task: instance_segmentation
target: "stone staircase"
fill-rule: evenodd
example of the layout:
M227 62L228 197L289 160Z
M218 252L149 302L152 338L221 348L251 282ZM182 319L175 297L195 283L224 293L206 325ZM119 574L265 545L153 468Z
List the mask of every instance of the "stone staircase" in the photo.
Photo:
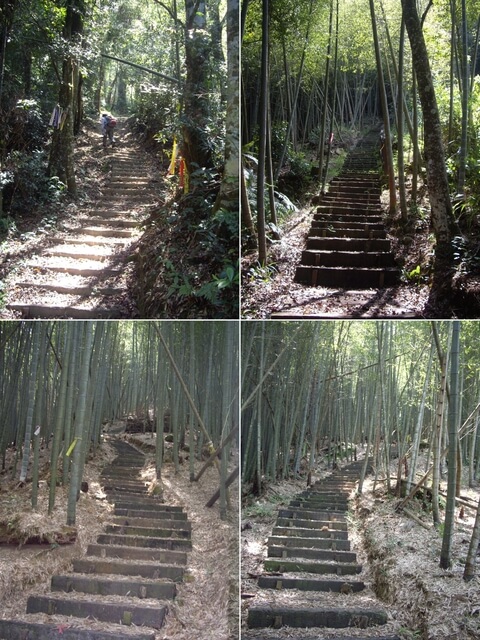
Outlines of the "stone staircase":
M110 157L112 166L111 177L94 207L80 214L70 222L64 233L58 233L53 244L27 259L17 269L17 273L6 301L7 308L24 318L120 318L131 317L126 301L125 273L133 242L140 237L139 225L145 217L144 207L153 201L153 192L147 164L134 148L126 146L122 149L112 149Z
M56 618L53 624L13 620L0 620L0 640L155 640L155 631L163 627L170 604L176 596L178 582L182 582L191 545L191 525L182 507L163 504L160 497L147 497L145 484L140 478L140 472L144 464L144 455L126 442L112 440L119 455L103 472L104 489L115 506L114 515L95 544L89 545L85 557L73 561L73 572L52 576L50 594L30 596L27 603L27 614L43 613ZM106 623L104 629L88 626L92 619L99 623Z
M341 174L330 182L328 191L320 197L307 239L306 248L302 253L301 264L296 268L295 281L304 285L351 289L366 289L387 287L398 283L399 274L383 222L380 201L380 188L378 164L378 131L372 131L364 137L350 153L345 161Z
M339 638L348 639L352 636L331 634L333 629L366 629L363 635L355 635L356 640L363 640L374 637L383 640L400 640L396 635L379 635L377 628L388 623L388 615L361 579L362 565L358 564L356 554L351 548L347 514L350 495L355 488L362 462L351 464L302 492L291 501L288 507L279 509L276 525L268 541L268 558L264 562L264 574L257 579L260 590L248 610L247 629L242 634L242 639L263 638L258 630L269 628L278 629L278 640L285 638L313 640ZM309 627L316 632L311 637L304 634ZM302 628L301 635L295 635L296 628ZM269 630L268 639L275 640ZM374 628L374 633L369 635L369 628Z

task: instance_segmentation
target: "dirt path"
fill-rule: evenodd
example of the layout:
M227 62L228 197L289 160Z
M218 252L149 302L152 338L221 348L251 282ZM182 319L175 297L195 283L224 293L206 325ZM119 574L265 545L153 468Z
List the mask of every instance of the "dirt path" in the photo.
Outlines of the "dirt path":
M115 147L103 149L99 135L91 153L102 160L109 173L94 203L71 205L71 214L63 220L61 226L45 237L40 237L28 251L19 251L8 259L8 273L5 279L6 292L3 301L7 310L4 317L45 318L124 318L135 317L136 313L127 294L127 278L130 268L129 261L134 243L141 236L140 225L145 218L148 207L155 200L154 177L152 168L146 155L138 149L128 133L124 121L119 121Z

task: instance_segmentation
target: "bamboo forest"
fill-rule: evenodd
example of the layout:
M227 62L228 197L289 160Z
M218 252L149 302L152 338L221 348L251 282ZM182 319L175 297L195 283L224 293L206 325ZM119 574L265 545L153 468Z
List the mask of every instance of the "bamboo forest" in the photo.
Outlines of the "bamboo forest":
M479 638L478 597L479 581L478 552L480 537L479 326L476 321L401 321L248 322L242 325L241 467L242 471L242 638L305 638L461 639ZM275 627L275 635L257 635Z
M225 639L238 636L238 383L238 322L113 322L3 321L0 325L0 458L0 638L114 640L169 638Z
M446 318L479 318L478 208L479 196L479 4L473 0L432 1L428 0L301 0L295 3L252 0L242 3L242 210L242 317L251 319Z
M7 319L38 318L110 319L163 318L237 318L239 285L239 0L21 0L0 0L0 317Z

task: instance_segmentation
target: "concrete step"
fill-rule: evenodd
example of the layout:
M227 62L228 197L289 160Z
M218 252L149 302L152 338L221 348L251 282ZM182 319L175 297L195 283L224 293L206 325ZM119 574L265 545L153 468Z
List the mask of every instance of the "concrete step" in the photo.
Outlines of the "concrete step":
M277 517L276 526L283 527L288 527L290 526L299 528L327 530L334 530L347 531L347 523L324 519L322 520L315 520L296 517Z
M133 510L141 509L143 511L161 511L169 513L185 513L183 507L177 506L167 505L161 502L159 498L146 496L136 499L134 503L127 499L132 497L127 494L122 494L123 498L115 499L115 507L120 509Z
M274 536L305 537L309 537L314 536L319 539L336 540L348 540L348 530L330 529L326 526L321 529L317 529L312 533L311 528L298 526L297 522L295 526L275 526L272 532Z
M268 545L273 545L285 547L305 548L328 549L350 551L351 546L349 540L342 540L314 537L292 536L287 535L281 536L272 535L268 539Z
M390 240L386 239L364 239L334 238L327 238L307 237L307 250L346 252L391 252L391 247Z
M281 573L292 572L301 573L301 572L321 574L354 575L362 571L362 566L355 563L331 563L318 561L318 562L303 560L291 560L282 558L277 560L271 559L264 560L264 567L267 572L277 572Z
M129 629L129 632L122 632L120 625L114 631L105 631L96 629L91 626L81 627L81 622L76 622L74 627L72 627L70 618L65 618L63 625L61 619L55 624L26 622L17 620L0 620L0 638L3 640L155 640L155 632L152 630L137 630Z
M325 512L330 505L328 503L324 503L321 510L312 510L301 507L297 507L290 509L283 508L279 510L278 515L281 518L296 518L310 520L318 520L332 522L345 523L345 518L340 520L335 516L329 515L325 516ZM338 505L332 505L338 513L342 513L342 508ZM346 511L348 507L345 504L343 511Z
M87 549L86 556L92 556L104 558L119 558L129 560L140 560L155 561L164 564L174 564L185 565L187 561L187 553L179 551L145 548L140 548L128 546L123 546L107 544L90 544Z
M356 268L354 267L346 268L314 266L306 266L302 265L297 267L295 277L295 282L312 286L323 286L333 288L358 289L374 289L397 285L400 275L398 268Z
M85 226L81 228L81 233L90 236L103 238L130 238L135 234L132 228L111 227L105 226L103 220L98 224L94 224L91 219L88 219Z
M191 540L173 538L141 537L117 534L100 534L97 538L97 543L103 545L109 544L114 545L155 549L191 550L192 546Z
M366 588L364 582L352 580L331 580L310 578L290 578L282 576L260 576L258 580L258 586L261 588L274 589L278 590L283 589L294 589L302 591L321 591L343 593L351 593L363 591Z
M87 297L95 295L96 296L113 296L125 293L125 289L118 287L107 287L87 285L80 285L76 286L72 285L64 285L56 282L38 284L32 281L16 282L16 286L29 289L34 288L42 289L46 291L53 291L62 294L76 296L83 296Z
M251 606L248 613L248 627L253 628L270 627L279 628L283 626L298 628L316 627L345 628L351 627L362 628L386 624L388 620L385 612L381 609L349 608L292 608L272 606Z
M116 503L114 513L117 516L122 516L134 518L142 518L166 521L172 520L187 521L187 513L182 512L159 510L153 508L144 509L143 506L139 505L141 508L134 509L118 507ZM150 505L144 505L147 507Z
M23 318L28 319L66 318L75 319L119 319L124 317L124 311L120 308L93 308L83 309L79 307L71 306L54 306L38 304L16 303L9 303L6 308L22 314Z
M51 586L52 591L72 592L72 591L95 595L108 596L113 595L126 596L138 598L149 598L162 600L173 599L176 595L177 589L176 584L170 581L162 580L133 579L129 580L110 578L91 577L79 574L69 574L67 575L57 575L52 577Z
M130 519L122 519L127 524L115 524L107 525L105 531L109 533L134 536L146 537L177 538L190 539L191 531L191 524L174 521L169 521L163 526L159 525L164 524L160 521L157 526L142 526L134 524L135 520L130 526Z
M61 615L72 616L76 618L94 618L99 621L115 623L120 622L126 625L147 626L159 630L163 625L167 610L167 606L137 605L126 603L108 603L104 601L71 599L51 596L30 596L27 602L27 613L45 613L49 615Z
M302 558L314 560L326 560L338 563L355 563L357 559L356 553L348 551L336 550L329 550L314 548L290 547L272 545L269 541L268 552L268 557L275 558Z
M175 581L182 581L184 573L184 568L180 566L163 564L156 562L131 562L114 560L110 561L102 559L78 559L73 561L73 568L76 573L120 575L131 576L138 576L155 579L167 579Z
M309 237L328 237L351 238L373 239L372 238L386 239L386 233L384 229L372 229L368 230L360 229L352 229L351 226L345 223L345 228L334 228L324 222L313 221L312 225L309 231Z
M365 251L347 251L321 250L310 248L301 252L301 265L322 266L326 267L365 268L395 268L395 261L393 255L390 251L386 252L372 251L365 249ZM313 244L311 241L311 235L306 246ZM369 240L365 240L367 247Z

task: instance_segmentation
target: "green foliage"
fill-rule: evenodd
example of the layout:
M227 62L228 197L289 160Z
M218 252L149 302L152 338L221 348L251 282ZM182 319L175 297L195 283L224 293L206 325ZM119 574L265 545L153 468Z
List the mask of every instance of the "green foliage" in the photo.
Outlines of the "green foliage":
M32 210L37 206L58 202L65 190L65 186L56 176L49 178L47 174L47 158L44 151L38 150L30 154L19 152L12 152L7 159L7 164L11 177L5 193L5 205L12 216L26 210Z
M261 265L260 263L256 263L256 264L250 267L247 273L247 280L250 282L255 282L268 284L274 276L278 273L278 269L276 268L275 264Z

